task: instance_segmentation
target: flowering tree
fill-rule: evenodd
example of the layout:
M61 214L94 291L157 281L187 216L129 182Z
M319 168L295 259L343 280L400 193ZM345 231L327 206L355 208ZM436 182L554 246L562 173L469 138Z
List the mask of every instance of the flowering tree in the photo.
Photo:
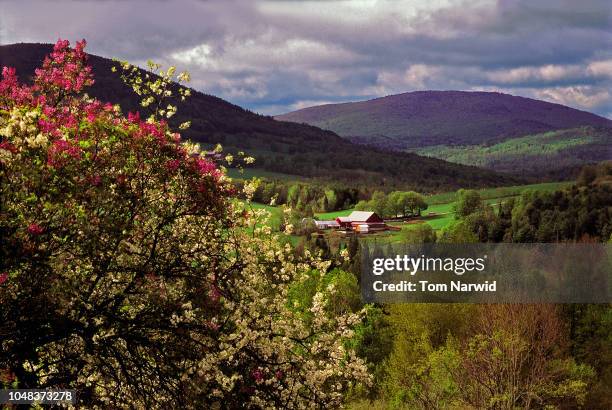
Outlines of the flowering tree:
M162 105L163 98L172 95L171 79L186 80L187 76L171 70L135 81L138 70L124 63L124 71L146 106L155 107L147 121L134 112L125 117L118 107L89 98L82 90L94 82L82 41L73 50L67 41L59 40L29 86L19 82L14 69L3 68L0 84L0 378L0 382L24 388L64 387L78 389L81 404L120 407L128 403L135 407L200 407L216 403L222 407L301 407L339 405L349 384L368 382L365 364L347 347L360 314L330 314L334 291L333 283L315 294L310 305L296 309L287 302L290 289L316 271L323 276L329 264L313 257L297 260L289 245L283 245L262 222L265 213L233 198L233 187L221 168L200 153L197 146L183 142L162 118L169 118L177 108ZM255 191L253 185L246 185L247 194Z

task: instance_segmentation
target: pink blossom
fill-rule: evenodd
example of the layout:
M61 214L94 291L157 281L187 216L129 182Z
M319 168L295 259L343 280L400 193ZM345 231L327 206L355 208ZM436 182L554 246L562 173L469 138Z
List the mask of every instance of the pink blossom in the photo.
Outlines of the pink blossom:
M54 89L59 89L65 92L71 92L78 93L86 86L91 86L94 82L90 66L86 66L87 56L84 50L86 43L85 41L77 42L75 49L70 49L70 43L66 40L59 39L55 45L52 53L43 62L42 68L35 70L35 84L38 89L50 91Z
M220 173L216 166L213 162L203 158L199 157L192 157L192 165L194 169L198 173L203 176L206 175L210 175L216 178L220 177ZM205 187L198 187L199 190L205 189Z
M168 170L172 172L176 171L179 168L180 164L180 160L176 159L175 160L167 161L165 165Z
M8 97L16 103L24 103L31 102L33 98L33 93L31 87L26 86L22 86L19 84L15 69L11 67L3 67L2 72L2 80L0 80L0 96Z
M69 159L80 159L82 151L79 147L71 145L68 141L62 140L55 140L52 145L48 152L47 164L54 168L60 168L66 164Z
M18 82L15 68L9 67L2 67L2 81L0 81L0 95L6 95L12 89L17 86L18 86Z
M41 226L36 223L33 223L29 225L27 229L29 234L36 236L41 235L44 231L44 230Z
M220 327L221 326L217 323L211 321L207 321L209 322L206 322L206 326L210 329L214 331L217 331Z
M97 186L100 185L101 179L102 178L98 175L95 175L90 178L91 183L93 186Z
M8 280L8 273L4 272L5 273L0 274L0 285L1 285Z
M254 379L256 382L260 382L263 381L264 377L264 376L263 372L259 369L256 369L252 371L252 375Z
M103 109L102 103L99 101L95 101L86 105L85 104L84 110L88 121L90 122L94 122L100 113Z
M49 133L57 129L56 125L52 122L42 118L38 121L39 128L42 132Z
M2 72L3 80L12 83L16 84L17 82L16 69L13 67L5 67L7 66L3 67Z
M129 121L133 123L139 123L141 122L140 113L138 112L132 113L134 112L129 112L128 115L128 121Z
M209 296L214 303L218 302L221 296L221 294L217 286L213 284L209 292Z
M10 152L14 154L17 153L17 148L11 143L7 141L4 141L0 142L0 149L2 149Z

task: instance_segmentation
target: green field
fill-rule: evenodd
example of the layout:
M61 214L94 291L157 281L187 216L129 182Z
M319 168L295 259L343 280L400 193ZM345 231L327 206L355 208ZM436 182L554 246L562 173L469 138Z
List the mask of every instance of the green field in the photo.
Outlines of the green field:
M277 227L281 225L282 219L282 208L278 207L251 202L251 206L255 209L265 209L269 211L271 215L270 216L270 225L273 227Z
M486 200L491 199L495 199L506 198L520 195L523 192L528 190L549 192L561 189L569 186L573 184L573 181L565 181L561 182L555 182L505 187L489 188L477 190L482 198ZM455 201L456 197L456 192L449 192L427 196L426 197L426 202L431 205L438 204L447 204Z
M422 215L424 221L436 230L442 229L454 221L454 213L453 208L456 197L456 192L448 192L425 197L429 205ZM570 181L564 182L557 182L505 187L482 189L478 191L487 204L495 205L507 199L521 195L524 191L555 191L574 184ZM317 213L316 216L319 220L330 220L340 216L348 216L354 209L348 209L326 213ZM397 235L399 231L392 234Z
M438 230L443 228L449 225L454 219L454 213L453 209L454 203L448 203L444 204L437 204L429 205L428 209L423 212L423 218L427 224L429 224L434 230ZM432 214L439 214L436 216L429 216Z
M429 206L428 209L423 212L423 218L427 224L428 224L435 230L441 229L453 222L455 217L453 208L454 202L450 203L440 204L434 204ZM492 205L496 205L514 196L504 196L496 198L485 199L485 203ZM429 216L432 214L439 214L439 216Z
M498 171L514 173L518 170L534 175L541 175L543 171L581 166L591 161L584 158L597 158L602 150L609 150L610 131L597 129L589 126L577 128L553 131L514 138L493 144L465 145L450 146L446 145L430 146L411 150L417 154L442 159L450 162L493 169Z
M352 208L350 209L349 209L337 211L325 213L316 213L315 216L320 220L332 220L338 218L336 217L346 216L355 210Z
M561 151L580 145L585 145L595 142L595 138L578 131L570 136L562 135L557 132L552 132L515 138L489 146L482 145L462 146L453 146L441 145L422 148L415 151L420 155L431 156L452 162L483 167L489 166L493 162L503 161L510 157L519 156L527 159L535 157L544 157L556 155Z

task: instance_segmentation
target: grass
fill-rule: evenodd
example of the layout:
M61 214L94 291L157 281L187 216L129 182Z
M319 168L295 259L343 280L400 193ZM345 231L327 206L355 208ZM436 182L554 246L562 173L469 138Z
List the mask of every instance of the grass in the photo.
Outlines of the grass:
M514 138L488 146L483 144L479 145L451 146L441 145L426 147L415 150L417 154L439 158L452 162L483 167L496 163L513 162L527 163L537 159L554 158L563 151L567 152L571 149L579 146L593 144L601 140L602 136L590 127L581 127L573 129L554 131Z
M447 192L426 197L426 200L429 205L427 209L423 211L421 220L429 225L435 230L439 230L448 226L455 220L454 209L453 209L456 197L456 192ZM555 191L570 186L574 182L554 182L550 183L545 183L506 187L492 188L478 190L485 203L492 205L496 205L510 198L519 196L526 191ZM282 220L282 212L281 208L257 203L252 203L253 208L266 209L271 212L271 222L272 226L279 226ZM319 213L314 214L320 220L332 220L338 217L349 215L355 209L349 209L331 212ZM382 236L388 238L392 241L401 236L401 231L392 231L375 236L379 237ZM404 229L411 229L419 224L404 224L400 223L395 225L400 226ZM292 242L295 242L296 238L292 238Z
M283 215L282 214L283 210L279 207L272 206L253 202L252 201L251 206L255 209L265 209L269 211L271 215L270 216L270 225L273 227L277 227L281 225Z
M451 224L455 219L455 213L453 208L454 202L451 203L431 205L423 214L425 222L431 226L435 230L442 229ZM484 202L490 205L496 205L514 196L507 196L503 197L486 199ZM432 214L440 214L435 216L427 217Z
M352 212L354 211L354 207L350 209L342 210L338 211L323 213L316 213L315 216L320 220L332 220L342 216L347 216Z
M451 224L455 219L453 207L456 199L456 192L448 192L425 197L429 207L422 213L423 220L435 230L440 230ZM574 183L570 181L564 182L556 182L504 187L490 188L477 190L485 202L492 205L496 205L506 199L519 196L524 192L529 190L536 191L555 191L569 186ZM353 208L339 211L314 214L321 220L331 220L341 216L348 216L354 209ZM397 235L401 232L393 232L392 235Z
M482 198L486 200L491 199L495 199L506 198L520 195L523 192L528 190L548 192L558 190L569 186L573 184L573 181L565 181L561 182L554 182L514 186L490 188L477 190ZM456 199L456 192L449 192L432 195L425 198L428 204L432 205L439 204L446 204L454 202Z
M449 213L445 214L428 218L425 218L425 222L429 225L435 230L439 230L444 228L451 224L454 220L454 211Z

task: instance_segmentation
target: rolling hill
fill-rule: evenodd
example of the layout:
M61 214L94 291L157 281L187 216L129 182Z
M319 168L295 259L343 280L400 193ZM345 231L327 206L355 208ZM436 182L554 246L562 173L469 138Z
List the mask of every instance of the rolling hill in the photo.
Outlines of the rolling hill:
M564 106L527 98L492 92L423 91L400 94L361 102L323 105L307 108L275 117L280 120L309 124L333 131L353 142L392 150L413 152L461 164L478 166L527 177L541 177L562 178L575 174L576 170L586 164L612 159L612 121L596 115Z
M612 159L612 128L587 126L575 128L559 130L507 139L497 143L489 144L448 146L444 145L429 146L413 150L418 154L434 157L461 164L472 165L525 176L544 176L569 177L586 164Z
M256 114L214 96L195 91L185 103L177 103L180 111L173 122L192 121L192 127L182 135L205 145L221 143L227 151L243 150L256 157L258 166L265 171L296 175L324 180L339 181L355 186L375 186L381 189L412 189L424 192L451 190L460 187L477 187L516 184L521 179L473 167L454 164L437 159L424 157L411 153L400 153L354 144L329 131L325 131L313 126L275 120L271 117ZM109 59L92 55L89 61L93 69L96 81L87 93L102 100L120 104L125 112L140 110L138 97L110 69L116 64ZM53 47L48 44L15 44L0 46L0 66L14 66L21 79L27 81Z
M588 125L602 127L612 127L612 121L594 114L560 105L527 98L492 92L436 91L418 91L373 99L367 101L316 106L277 116L279 120L305 123L333 131L344 137L349 137L364 142L386 141L407 148L421 147L431 145L471 145L499 141L514 137Z

